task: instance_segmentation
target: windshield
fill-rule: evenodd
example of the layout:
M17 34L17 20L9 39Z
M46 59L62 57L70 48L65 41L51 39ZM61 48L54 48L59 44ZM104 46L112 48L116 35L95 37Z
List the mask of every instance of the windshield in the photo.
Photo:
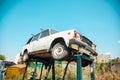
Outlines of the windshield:
M26 44L29 44L31 41L33 37L31 37Z

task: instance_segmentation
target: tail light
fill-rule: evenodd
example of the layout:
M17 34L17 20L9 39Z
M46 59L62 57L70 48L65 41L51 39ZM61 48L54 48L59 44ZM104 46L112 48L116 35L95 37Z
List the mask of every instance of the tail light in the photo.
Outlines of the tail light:
M77 38L77 34L76 31L74 31L73 38Z

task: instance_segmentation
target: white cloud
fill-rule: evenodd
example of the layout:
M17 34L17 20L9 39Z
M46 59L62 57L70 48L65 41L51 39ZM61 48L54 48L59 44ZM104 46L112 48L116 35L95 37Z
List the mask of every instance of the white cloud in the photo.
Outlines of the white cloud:
M118 40L119 45L120 44L120 40Z

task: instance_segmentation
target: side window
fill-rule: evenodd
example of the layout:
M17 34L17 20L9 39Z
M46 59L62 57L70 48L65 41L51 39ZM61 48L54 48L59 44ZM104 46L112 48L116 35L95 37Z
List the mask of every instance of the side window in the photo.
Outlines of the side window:
M32 41L34 41L38 39L40 33L39 33L35 35L34 34Z
M51 30L51 34L54 34L58 32L54 30Z
M41 38L45 37L49 35L49 30L46 30L42 32L41 33L40 39Z

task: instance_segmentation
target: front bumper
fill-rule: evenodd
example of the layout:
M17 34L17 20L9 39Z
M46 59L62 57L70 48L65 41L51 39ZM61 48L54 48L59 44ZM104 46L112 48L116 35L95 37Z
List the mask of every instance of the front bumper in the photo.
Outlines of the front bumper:
M89 46L85 43L81 41L79 41L75 39L71 39L69 42L70 49L71 48L72 48L79 51L80 53L84 53L89 55L92 56L97 56L99 54L97 52L92 49L93 48Z

